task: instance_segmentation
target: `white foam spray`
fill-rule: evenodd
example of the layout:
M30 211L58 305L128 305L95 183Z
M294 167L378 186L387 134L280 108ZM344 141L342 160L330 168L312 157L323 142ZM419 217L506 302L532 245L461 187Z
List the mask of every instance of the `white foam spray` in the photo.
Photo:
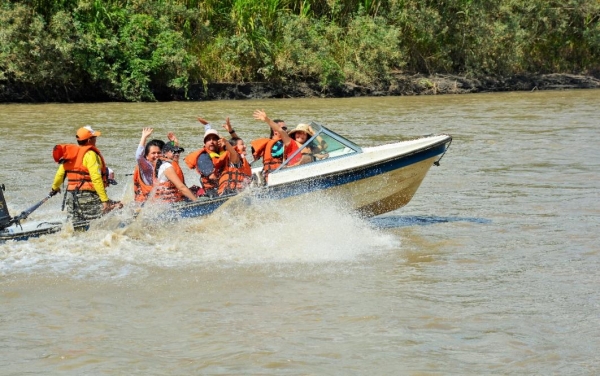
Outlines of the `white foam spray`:
M278 265L353 262L399 246L397 237L375 228L359 216L344 209L344 205L324 195L309 201L302 198L275 200L257 198L249 191L230 200L209 216L162 222L150 208L132 222L130 209L116 212L95 221L88 232L76 232L69 226L59 233L23 242L10 242L0 245L0 276L15 273L54 273L70 275L75 278L120 278L133 274L143 274L152 268L185 268L209 265L220 267L243 265Z

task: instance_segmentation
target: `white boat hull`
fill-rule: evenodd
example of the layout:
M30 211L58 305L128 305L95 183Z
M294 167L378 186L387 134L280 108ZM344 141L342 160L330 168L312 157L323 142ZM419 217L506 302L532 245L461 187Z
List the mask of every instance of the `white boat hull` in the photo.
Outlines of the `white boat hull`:
M412 165L380 175L360 180L353 183L342 186L336 189L332 190L331 194L340 196L352 204L352 208L357 211L366 216L375 216L398 209L406 205L413 197L436 158L430 158Z
M350 209L355 210L366 216L374 216L398 209L407 204L413 197L431 167L445 152L451 140L451 136L441 135L370 148L364 148L362 153L337 159L326 160L293 169L283 170L270 175L268 187L275 192L282 192L283 196L292 196L306 194L313 192L322 192L344 202Z

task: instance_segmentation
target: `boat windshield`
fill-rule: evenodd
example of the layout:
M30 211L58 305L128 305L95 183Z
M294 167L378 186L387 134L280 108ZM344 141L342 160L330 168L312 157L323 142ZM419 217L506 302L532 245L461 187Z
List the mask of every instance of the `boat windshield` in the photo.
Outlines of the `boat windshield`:
M286 167L292 167L287 165L291 159L308 147L312 149L311 153L313 156L313 162L318 162L326 160L345 156L356 153L362 152L361 147L332 131L313 121L310 125L312 128L315 134L294 153L288 157L280 167L273 172Z

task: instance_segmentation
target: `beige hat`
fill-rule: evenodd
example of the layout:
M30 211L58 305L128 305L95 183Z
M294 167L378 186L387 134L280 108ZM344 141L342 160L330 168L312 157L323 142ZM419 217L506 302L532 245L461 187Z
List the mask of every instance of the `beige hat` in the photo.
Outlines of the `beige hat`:
M296 132L301 131L307 133L308 136L309 134L309 138L313 136L314 135L309 124L298 124L295 128L288 133L291 138L294 138L293 134Z
M210 135L215 135L219 138L220 138L218 134L217 130L213 129L207 129L204 135L204 142L206 142L206 138Z

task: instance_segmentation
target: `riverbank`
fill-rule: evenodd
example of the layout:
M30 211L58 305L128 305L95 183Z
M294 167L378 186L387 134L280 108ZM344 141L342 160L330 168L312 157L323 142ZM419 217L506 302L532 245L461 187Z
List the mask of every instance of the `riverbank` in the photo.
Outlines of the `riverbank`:
M323 88L318 82L280 83L251 82L247 83L213 83L206 86L199 84L190 85L187 95L183 90L174 90L167 88L157 88L152 91L158 101L185 101L230 100L280 98L336 98L366 96L399 96L422 95L459 94L491 92L550 90L585 89L600 88L600 78L592 76L568 74L545 74L541 75L527 74L503 78L489 77L472 78L463 76L438 74L429 76L418 74L410 75L397 73L389 84L362 86L349 83L333 88ZM79 88L75 87L35 87L22 84L16 85L0 82L0 103L43 103L48 102L63 103L86 102L111 102L115 99L92 87Z

